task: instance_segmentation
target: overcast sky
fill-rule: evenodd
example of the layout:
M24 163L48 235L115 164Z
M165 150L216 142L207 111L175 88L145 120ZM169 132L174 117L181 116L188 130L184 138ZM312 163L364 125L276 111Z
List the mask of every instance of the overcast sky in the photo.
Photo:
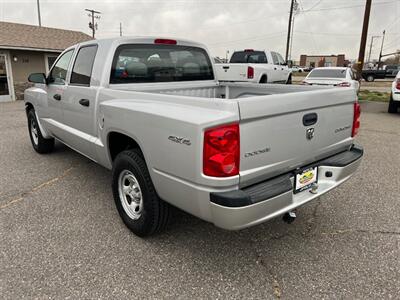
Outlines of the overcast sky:
M224 57L227 49L231 52L236 49L250 48L275 50L284 55L285 50L290 0L143 0L117 1L113 0L87 1L68 1L40 0L42 21L43 26L82 31L91 34L88 26L89 18L84 8L96 9L102 13L98 25L97 38L119 36L119 23L122 22L123 35L145 35L187 38L205 43L210 49L213 55ZM299 4L299 12L295 18L292 58L298 61L300 54L328 55L344 53L347 58L357 58L365 4L365 0L297 0ZM384 52L392 52L400 48L400 0L373 0L370 22L367 52L372 35L381 35L383 30L386 29ZM38 25L36 0L0 0L0 20L5 21ZM375 38L372 54L373 59L378 57L381 40Z

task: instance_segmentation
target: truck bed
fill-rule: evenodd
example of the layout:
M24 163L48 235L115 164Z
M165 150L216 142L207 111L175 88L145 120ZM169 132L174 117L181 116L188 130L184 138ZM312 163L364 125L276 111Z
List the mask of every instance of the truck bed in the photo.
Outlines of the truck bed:
M284 85L240 83L216 83L183 85L178 83L167 87L156 88L153 84L151 88L144 85L120 85L116 88L126 91L134 88L132 98L152 99L152 101L160 101L174 105L177 111L182 111L185 106L191 114L196 111L194 106L198 106L198 118L203 120L199 126L210 125L208 119L207 112L202 112L202 108L216 107L221 100L232 107L237 107L239 114L241 149L242 156L240 163L240 186L247 186L268 178L287 172L345 150L354 142L351 136L353 116L353 106L356 99L356 92L351 88L336 89L329 87L323 87ZM311 115L316 115L316 121L309 124L305 123L304 118ZM315 138L306 139L306 130L311 128L315 134ZM260 151L269 152L263 155L251 155Z

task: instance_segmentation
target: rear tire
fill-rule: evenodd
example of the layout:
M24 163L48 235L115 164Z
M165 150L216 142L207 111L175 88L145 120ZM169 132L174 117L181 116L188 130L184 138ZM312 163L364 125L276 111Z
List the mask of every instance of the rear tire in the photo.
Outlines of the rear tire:
M44 138L40 130L34 109L30 109L27 114L28 124L29 134L32 145L35 151L41 154L49 153L53 151L55 142L53 138L49 138L49 139Z
M139 150L127 150L118 154L113 164L112 177L112 189L115 202L118 211L124 223L132 232L141 237L146 237L161 231L167 226L170 216L170 205L159 198L156 192L143 157Z
M366 78L366 81L369 82L373 82L375 79L376 78L372 75L368 75Z
M397 102L393 100L393 96L391 95L388 107L388 113L397 113L398 107L399 106Z

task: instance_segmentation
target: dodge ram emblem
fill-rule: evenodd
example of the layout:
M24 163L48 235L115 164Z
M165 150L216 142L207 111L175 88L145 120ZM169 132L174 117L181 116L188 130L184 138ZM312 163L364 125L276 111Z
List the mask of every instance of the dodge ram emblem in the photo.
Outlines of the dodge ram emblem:
M314 128L308 128L306 131L306 136L308 140L311 140L314 136Z

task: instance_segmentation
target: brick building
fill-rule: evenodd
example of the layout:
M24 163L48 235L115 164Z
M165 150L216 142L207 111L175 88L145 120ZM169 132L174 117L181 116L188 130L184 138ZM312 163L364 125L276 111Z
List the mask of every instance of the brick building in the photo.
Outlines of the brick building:
M300 58L300 66L305 67L312 67L310 68L319 67L343 67L348 65L349 63L345 58L345 54L340 54L338 55L328 55L330 56L322 55L314 55L310 56L306 55L301 55Z

